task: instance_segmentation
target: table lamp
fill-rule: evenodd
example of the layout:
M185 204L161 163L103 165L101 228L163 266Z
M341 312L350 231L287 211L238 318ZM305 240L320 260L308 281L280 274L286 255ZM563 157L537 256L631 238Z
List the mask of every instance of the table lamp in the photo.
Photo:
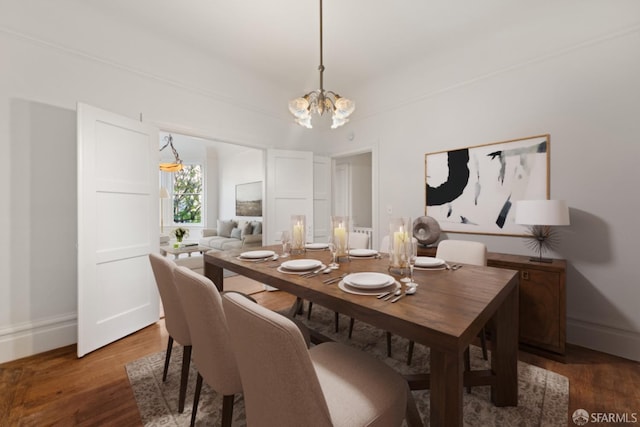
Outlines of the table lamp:
M536 258L531 258L530 261L537 262L545 262L549 263L553 260L542 257L542 253L546 250L553 249L559 240L559 236L556 230L551 227L556 226L570 225L568 206L564 200L522 200L516 202L515 217L515 224L528 225L530 236L528 236L527 246L532 249L537 250L540 255Z

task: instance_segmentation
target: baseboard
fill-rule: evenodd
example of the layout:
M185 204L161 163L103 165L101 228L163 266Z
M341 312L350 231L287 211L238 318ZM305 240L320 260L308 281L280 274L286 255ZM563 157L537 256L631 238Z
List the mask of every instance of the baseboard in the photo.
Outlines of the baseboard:
M573 344L632 360L640 361L640 334L576 319L567 319L567 341Z
M30 356L61 347L73 344L77 342L77 316L75 312L63 315L57 316L46 319L14 325L0 329L0 363L11 361Z

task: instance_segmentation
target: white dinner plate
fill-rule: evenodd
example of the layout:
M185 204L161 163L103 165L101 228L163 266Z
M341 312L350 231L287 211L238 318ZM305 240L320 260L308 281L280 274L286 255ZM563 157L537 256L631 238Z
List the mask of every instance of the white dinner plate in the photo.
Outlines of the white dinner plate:
M283 269L282 266L278 266L276 270L281 273L288 274L302 275L307 274L314 271L314 269L304 270L299 270L301 271L295 270ZM318 269L323 269L327 268L327 266L323 264L319 264Z
M346 284L352 287L362 289L378 289L386 287L395 282L395 279L391 276L382 273L372 272L364 272L360 273L353 273L346 276L343 280Z
M240 258L251 259L261 259L273 256L275 255L275 251L265 250L255 250L257 251L252 251L244 252L240 254Z
M441 259L433 257L417 257L415 262L415 266L418 267L428 268L429 267L439 267L444 265L445 261Z
M349 254L350 256L359 257L370 257L374 256L378 254L378 251L371 249L351 249L349 250Z
M321 261L313 259L294 259L296 260L291 260L283 262L280 266L282 269L294 271L303 271L312 270L322 265Z
M305 247L306 249L317 250L327 249L328 248L328 244L326 243L309 243L305 245Z
M370 296L372 295L376 296L382 293L389 291L393 291L397 290L400 286L400 284L394 281L394 282L382 288L372 289L362 289L353 287L347 284L343 281L338 282L338 287L345 292L352 294Z

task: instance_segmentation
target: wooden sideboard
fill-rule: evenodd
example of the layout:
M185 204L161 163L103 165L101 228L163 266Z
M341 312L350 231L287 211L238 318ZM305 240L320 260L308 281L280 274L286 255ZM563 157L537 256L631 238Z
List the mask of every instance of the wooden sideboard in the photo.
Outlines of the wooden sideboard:
M487 262L489 266L519 271L520 280L519 293L519 339L521 344L525 349L542 350L564 356L565 352L566 332L566 260L555 259L550 263L544 263L529 261L530 257L524 256L489 252ZM418 256L435 256L436 247L419 247Z

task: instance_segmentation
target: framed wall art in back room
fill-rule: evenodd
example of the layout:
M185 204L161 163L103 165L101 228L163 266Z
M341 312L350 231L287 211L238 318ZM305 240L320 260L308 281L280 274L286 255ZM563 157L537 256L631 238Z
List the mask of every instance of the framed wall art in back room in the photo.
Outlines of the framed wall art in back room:
M435 218L443 231L462 233L487 234L523 236L527 235L527 227L514 223L515 202L519 200L542 199L549 199L550 137L548 134L519 139L474 146L460 149L425 154L425 215Z
M257 182L254 182L236 185L236 216L251 216L262 217L262 181Z

